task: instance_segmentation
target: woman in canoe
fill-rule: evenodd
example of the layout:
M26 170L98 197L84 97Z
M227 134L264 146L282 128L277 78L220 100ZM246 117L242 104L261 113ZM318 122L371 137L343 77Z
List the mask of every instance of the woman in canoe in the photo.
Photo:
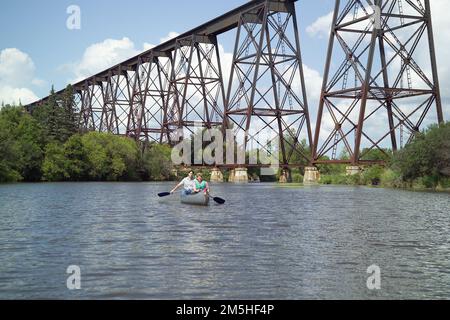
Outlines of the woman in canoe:
M207 194L211 193L210 192L209 184L205 181L204 181L201 173L198 173L195 182L194 193L197 193L204 192Z

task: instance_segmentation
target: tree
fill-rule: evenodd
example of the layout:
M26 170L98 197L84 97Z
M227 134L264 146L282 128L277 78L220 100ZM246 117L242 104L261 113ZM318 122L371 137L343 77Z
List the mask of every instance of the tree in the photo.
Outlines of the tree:
M68 180L69 176L66 169L67 165L66 160L64 153L64 146L57 142L52 142L46 146L45 157L42 168L43 174L43 179L46 181L63 181Z
M62 102L61 118L60 120L61 124L60 133L62 134L61 141L67 141L70 137L78 132L78 120L77 122L78 117L75 106L74 99L74 90L72 86L68 85L63 93L61 98Z
M450 177L450 122L441 126L432 126L427 130L416 135L415 139L402 150L395 155L394 161L392 167L402 173L404 181L412 182L416 179L421 178L428 177L433 180L434 185L437 185L442 179Z
M66 165L65 169L68 175L70 181L83 181L88 180L88 175L89 167L87 154L85 149L83 145L82 136L77 134L70 137L64 146L64 153L66 160Z
M142 162L144 179L147 180L161 181L162 180L169 180L172 174L173 165L171 159L171 150L170 146L166 145L153 144L144 151Z
M137 178L136 169L137 169L138 149L135 141L128 138L121 137L103 133L91 132L81 137L81 139L85 152L88 165L88 175L91 180L106 180L110 181L123 180L131 180Z
M39 181L41 177L41 167L44 155L44 142L42 138L42 129L36 121L20 107L5 106L0 111L0 138L1 170L3 178L0 178L0 181L17 181L21 180L32 181Z
M52 87L49 97L46 103L33 110L33 116L40 124L44 128L46 140L49 142L55 141L66 142L70 137L78 132L77 115L74 104L73 91L73 87L69 85L61 95L57 95Z

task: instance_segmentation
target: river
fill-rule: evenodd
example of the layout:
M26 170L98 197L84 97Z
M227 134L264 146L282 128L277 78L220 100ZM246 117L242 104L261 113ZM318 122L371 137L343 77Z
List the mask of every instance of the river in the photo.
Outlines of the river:
M0 299L287 299L450 299L450 195L445 194L358 187L325 186L315 187L294 187L265 184L238 185L222 184L213 186L213 194L228 200L222 207L213 203L208 207L181 206L177 195L158 200L157 193L170 190L173 184L161 183L53 183L0 185ZM69 290L66 284L68 266L79 266L81 290ZM381 289L372 291L367 288L368 266L377 265L380 271Z

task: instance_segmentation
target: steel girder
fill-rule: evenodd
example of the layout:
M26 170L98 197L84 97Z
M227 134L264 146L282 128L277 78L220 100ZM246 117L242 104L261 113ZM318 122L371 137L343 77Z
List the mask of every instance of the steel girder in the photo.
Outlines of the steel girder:
M310 155L302 146L301 139L312 145L312 137L301 55L299 37L294 3L283 3L282 7L271 1L266 1L258 6L242 13L239 21L233 59L233 64L229 82L227 97L226 119L228 128L233 128L239 144L248 152L253 146L272 154L280 154L279 163L286 166L294 161L299 163L311 160ZM278 150L274 150L274 141L279 146Z
M164 124L165 118L165 105L168 94L169 76L171 65L171 56L160 52L156 52L146 61L141 58L136 66L134 80L132 87L132 96L130 102L130 110L128 115L127 136L143 141L150 142L162 143L166 132Z
M215 128L222 126L224 117L224 88L218 44L216 36L208 36L193 35L186 38L178 39L173 55L168 96L165 103L166 116L164 120L164 129L166 133L166 141L171 142L187 135L195 134L195 127Z
M340 0L336 0L322 89L314 141L313 159L315 163L335 163L339 152L346 152L350 160L344 162L357 165L365 161L371 161L369 154L371 150L379 150L384 153L387 148L396 151L414 138L428 120L433 106L439 123L443 123L443 118L437 71L429 0L379 0L371 1L353 0L345 1L343 7ZM428 47L429 56L425 57L416 49ZM369 6L374 5L380 9L380 21L376 21L377 17L376 7ZM332 65L341 60L336 69L332 71Z

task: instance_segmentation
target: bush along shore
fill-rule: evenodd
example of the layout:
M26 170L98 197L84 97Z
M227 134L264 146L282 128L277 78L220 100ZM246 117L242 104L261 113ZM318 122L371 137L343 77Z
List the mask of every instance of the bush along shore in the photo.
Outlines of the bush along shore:
M396 188L419 190L450 191L450 122L439 126L435 125L430 127L422 133L417 134L413 141L400 151L393 154L388 150L384 153L384 157L377 160L386 160L386 166L375 165L362 168L361 174L351 175L346 175L346 167L341 165L335 166L323 166L318 168L322 173L321 180L321 184L351 185L367 185Z

